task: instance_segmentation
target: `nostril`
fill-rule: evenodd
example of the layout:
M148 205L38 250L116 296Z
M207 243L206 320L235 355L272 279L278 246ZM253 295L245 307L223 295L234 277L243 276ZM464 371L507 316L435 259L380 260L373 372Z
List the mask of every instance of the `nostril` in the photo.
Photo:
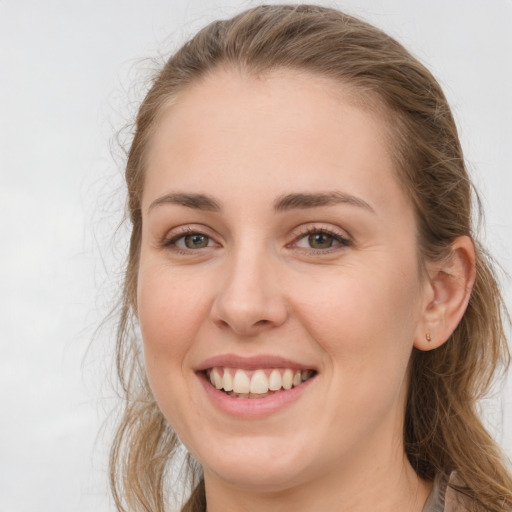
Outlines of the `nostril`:
M222 329L226 329L229 328L229 323L224 320L220 319L217 322L218 326Z

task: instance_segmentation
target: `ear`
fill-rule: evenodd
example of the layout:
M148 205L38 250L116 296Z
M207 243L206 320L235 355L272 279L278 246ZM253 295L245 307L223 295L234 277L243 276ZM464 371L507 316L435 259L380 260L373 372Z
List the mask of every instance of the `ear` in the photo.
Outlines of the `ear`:
M447 341L459 323L467 307L476 276L475 249L472 240L467 236L461 236L452 243L448 255L439 262L427 262L427 269L428 277L425 286L425 303L422 320L419 324L414 346L418 349L424 351L435 349Z

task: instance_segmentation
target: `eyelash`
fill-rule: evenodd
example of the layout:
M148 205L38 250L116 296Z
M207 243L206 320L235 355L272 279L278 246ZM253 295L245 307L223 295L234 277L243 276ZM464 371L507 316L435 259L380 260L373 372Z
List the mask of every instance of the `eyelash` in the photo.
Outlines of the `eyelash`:
M352 245L352 240L328 228L315 226L310 226L301 230L301 231L287 247L291 247L296 246L299 241L311 235L322 234L331 238L337 244L326 249L304 248L298 247L298 249L306 251L310 253L324 255L348 247Z
M176 245L179 240L188 236L198 235L206 238L213 241L213 238L205 233L200 229L194 229L191 227L187 227L180 230L180 232L175 234L169 238L165 237L160 244L161 247L170 249L180 254L191 255L189 254L197 249L182 249Z
M300 250L315 254L324 255L348 247L352 245L352 240L341 235L328 228L315 226L311 226L301 230L299 234L295 237L293 241L286 245L287 249L295 247ZM188 248L184 250L176 245L179 240L188 236L196 235L204 237L213 242L213 238L200 229L194 229L191 227L187 227L170 238L165 238L160 244L161 247L170 249L180 254L188 255L200 249L212 247L209 245L195 249ZM307 248L297 247L297 243L301 240L314 234L323 234L331 238L335 245L324 249Z

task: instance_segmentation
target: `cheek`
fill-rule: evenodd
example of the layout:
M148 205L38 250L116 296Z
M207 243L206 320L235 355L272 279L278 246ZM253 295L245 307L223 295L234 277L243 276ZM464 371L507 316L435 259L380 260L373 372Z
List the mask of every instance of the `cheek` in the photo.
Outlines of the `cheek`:
M187 360L201 324L200 318L206 310L204 290L195 284L174 274L161 264L141 266L138 282L138 315L144 349L144 361L147 378L153 394L163 414L176 431L181 432L183 442L187 439L187 427L182 424L184 418L189 418L191 414L200 416L200 410L190 405L195 401L187 384L190 377Z
M410 355L419 318L420 290L415 266L397 265L390 261L388 265L380 264L365 265L364 271L355 267L342 269L333 277L317 280L299 292L305 299L299 303L300 316L312 336L330 360L330 367L342 368L341 377L366 376L369 383L396 378L398 383L403 377Z
M164 398L162 394L168 395L169 385L174 389L181 384L186 359L201 324L201 318L206 310L203 289L173 275L163 266L141 267L138 283L138 317L143 341L146 372L156 398Z

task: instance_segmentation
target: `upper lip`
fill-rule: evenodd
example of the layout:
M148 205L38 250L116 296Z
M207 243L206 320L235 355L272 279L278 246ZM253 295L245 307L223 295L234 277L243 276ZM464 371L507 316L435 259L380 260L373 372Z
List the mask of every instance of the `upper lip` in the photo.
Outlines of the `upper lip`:
M272 368L289 368L293 370L317 370L313 366L288 359L283 357L266 354L255 356L242 356L234 354L224 354L209 358L200 363L195 369L198 372L207 370L216 367L236 368L246 370L252 370Z

